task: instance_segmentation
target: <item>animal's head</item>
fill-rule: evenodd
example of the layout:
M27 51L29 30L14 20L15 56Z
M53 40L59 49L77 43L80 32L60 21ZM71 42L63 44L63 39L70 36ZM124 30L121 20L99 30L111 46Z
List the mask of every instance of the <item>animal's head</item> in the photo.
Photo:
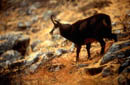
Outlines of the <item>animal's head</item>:
M51 31L50 32L51 36L52 35L54 30L60 27L61 23L58 21L54 19L54 15L50 15L52 16L50 17L53 24L54 25Z

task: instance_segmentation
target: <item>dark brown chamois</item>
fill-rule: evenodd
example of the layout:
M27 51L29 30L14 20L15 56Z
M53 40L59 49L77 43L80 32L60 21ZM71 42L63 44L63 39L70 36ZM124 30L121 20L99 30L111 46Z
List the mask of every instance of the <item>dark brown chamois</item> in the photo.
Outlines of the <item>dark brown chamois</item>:
M105 47L105 43L103 39L103 38L114 39L114 41L117 41L117 35L113 34L112 35L112 30L111 21L109 15L104 14L100 13L82 20L79 20L72 24L63 24L58 21L53 19L54 16L52 14L51 19L52 23L53 21L54 26L50 33L51 34L53 34L53 31L57 28L59 28L60 32L61 35L67 39L73 42L74 43L75 43L77 49L76 54L76 61L80 60L79 59L79 55L81 47L81 46L85 44L86 46L86 47L88 54L88 60L90 57L90 51L91 43L94 41L98 41L100 44L102 48L101 49L101 54L105 53L104 52Z

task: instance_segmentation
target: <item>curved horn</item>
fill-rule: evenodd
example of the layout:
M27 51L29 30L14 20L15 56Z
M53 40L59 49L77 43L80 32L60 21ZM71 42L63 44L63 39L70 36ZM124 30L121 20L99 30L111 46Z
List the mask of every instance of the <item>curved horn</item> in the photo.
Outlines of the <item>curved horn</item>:
M50 15L52 16L50 17L53 24L55 25L56 24L54 20L54 15Z

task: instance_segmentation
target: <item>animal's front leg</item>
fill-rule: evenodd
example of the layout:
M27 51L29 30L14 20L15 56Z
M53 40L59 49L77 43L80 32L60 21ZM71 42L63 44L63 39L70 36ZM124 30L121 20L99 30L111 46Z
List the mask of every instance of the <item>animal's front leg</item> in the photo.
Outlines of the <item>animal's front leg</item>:
M90 52L91 43L87 43L86 46L87 51L88 55L88 59L91 57Z
M76 45L77 50L76 51L76 62L80 61L79 60L79 55L81 47L81 45Z

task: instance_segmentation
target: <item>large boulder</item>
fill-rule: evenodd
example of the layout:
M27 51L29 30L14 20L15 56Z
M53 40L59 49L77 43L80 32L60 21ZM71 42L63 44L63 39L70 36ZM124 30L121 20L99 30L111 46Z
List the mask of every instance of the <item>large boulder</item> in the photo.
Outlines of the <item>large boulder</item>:
M22 55L17 51L13 50L9 50L7 51L0 56L0 67L7 68L5 67L9 68L7 67L18 60L22 59Z
M22 55L25 55L27 48L29 45L30 40L29 36L25 35L21 32L12 32L8 33L0 35L0 54L1 54L7 51L7 50L11 50L11 49L19 51Z
M108 51L103 57L101 61L101 64L104 64L116 58L120 58L129 57L130 55L130 40L125 40L127 41L120 41L116 43L113 44Z

